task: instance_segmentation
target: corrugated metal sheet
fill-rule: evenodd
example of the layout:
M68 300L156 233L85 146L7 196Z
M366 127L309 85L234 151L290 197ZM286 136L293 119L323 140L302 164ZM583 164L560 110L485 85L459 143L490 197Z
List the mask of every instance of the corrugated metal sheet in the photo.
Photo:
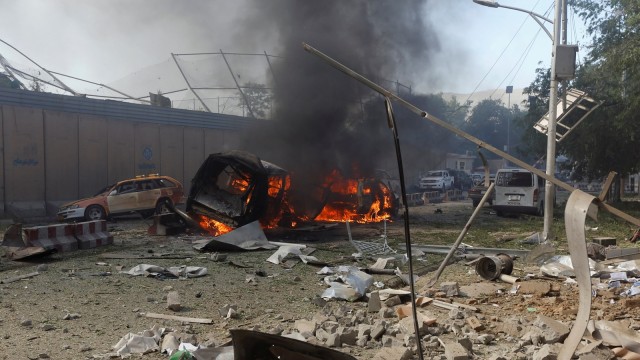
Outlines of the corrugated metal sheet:
M134 104L111 100L102 100L72 96L5 88L0 88L0 105L10 105L24 107L37 108L72 113L90 114L109 118L160 124L230 130L238 130L248 127L257 120L238 116L179 109L165 108L140 104Z

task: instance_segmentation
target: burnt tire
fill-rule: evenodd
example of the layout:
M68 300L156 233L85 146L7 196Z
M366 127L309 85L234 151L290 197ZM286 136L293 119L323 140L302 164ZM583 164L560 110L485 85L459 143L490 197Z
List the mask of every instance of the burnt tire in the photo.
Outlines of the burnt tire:
M160 199L157 203L155 209L155 214L159 214L157 215L173 212L173 205L170 199Z
M85 211L85 212L84 216L86 221L89 221L102 220L106 219L106 213L103 207L99 205L90 205Z

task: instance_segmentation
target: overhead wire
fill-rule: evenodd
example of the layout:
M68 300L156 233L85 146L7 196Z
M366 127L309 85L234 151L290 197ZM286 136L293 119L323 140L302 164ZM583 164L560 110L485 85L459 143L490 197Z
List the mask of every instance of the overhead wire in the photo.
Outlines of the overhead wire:
M514 35L505 47L496 60L476 86L473 90L469 95L465 101L459 108L462 108L462 106L468 104L469 101L483 82L491 72L495 66L502 57L511 44L526 22L529 16L527 16L514 34ZM541 0L538 0L533 7L534 9L538 5Z
M530 42L514 65L511 69L491 94L490 97L491 99L495 93L500 89L506 80L513 72L516 67L518 67L517 71L514 74L511 78L510 83L513 83L516 77L523 65L527 57L539 35L543 28L538 28L538 30L535 34ZM544 14L544 16L548 16L549 13L553 7L553 5L551 5Z

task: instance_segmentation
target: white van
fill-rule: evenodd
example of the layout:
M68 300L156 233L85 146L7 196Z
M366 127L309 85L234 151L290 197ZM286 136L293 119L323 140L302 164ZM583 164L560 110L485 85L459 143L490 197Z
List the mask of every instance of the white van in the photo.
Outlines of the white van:
M527 170L518 168L502 169L497 171L495 179L495 199L492 206L499 217L507 213L519 213L532 214L540 216L544 215L544 205L545 183L544 179L533 173Z

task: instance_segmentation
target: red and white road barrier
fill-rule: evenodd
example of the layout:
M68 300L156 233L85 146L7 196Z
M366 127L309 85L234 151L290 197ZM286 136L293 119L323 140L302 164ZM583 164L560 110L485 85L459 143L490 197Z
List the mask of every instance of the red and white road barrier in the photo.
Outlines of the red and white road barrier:
M78 241L74 236L74 225L70 224L57 224L55 225L50 225L27 228L23 229L24 233L24 240L27 246L38 246L47 249L55 249L59 252L65 252L79 250Z
M77 243L79 249L89 249L111 244L113 244L113 236L111 236L107 229L106 221L102 220L98 220L96 221L81 222L72 225L74 229L74 233Z

